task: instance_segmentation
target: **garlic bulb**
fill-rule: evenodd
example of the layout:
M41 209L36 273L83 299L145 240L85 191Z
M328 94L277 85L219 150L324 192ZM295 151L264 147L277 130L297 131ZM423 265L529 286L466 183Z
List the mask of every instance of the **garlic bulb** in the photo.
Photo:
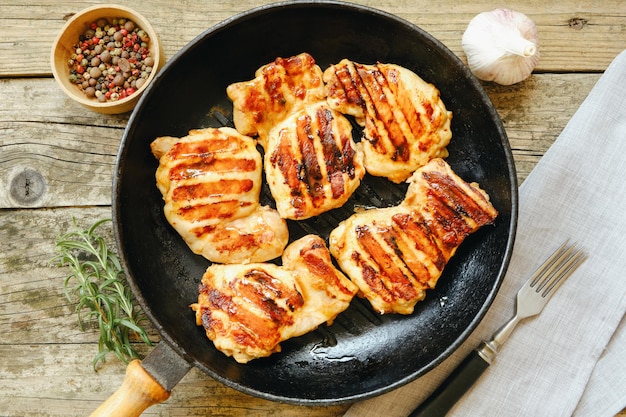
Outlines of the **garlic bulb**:
M524 14L504 8L500 8L492 11L480 13L471 20L462 38L462 46L467 57L470 69L480 80L491 81L504 85L512 85L529 77L539 59L537 28L533 21Z

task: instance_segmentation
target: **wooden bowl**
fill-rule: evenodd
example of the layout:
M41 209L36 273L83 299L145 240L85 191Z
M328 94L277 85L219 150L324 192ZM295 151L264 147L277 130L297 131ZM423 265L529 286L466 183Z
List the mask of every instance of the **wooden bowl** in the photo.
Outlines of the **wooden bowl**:
M154 29L146 19L134 10L120 5L104 4L85 9L77 13L69 19L53 43L51 54L51 64L54 77L61 88L67 96L87 108L94 111L107 114L117 114L127 112L132 110L143 93L165 62L165 58L162 46ZM144 84L132 94L120 100L101 102L94 98L88 97L78 86L70 81L70 67L67 62L75 51L75 47L80 37L89 27L91 23L101 18L106 18L110 20L116 18L125 18L131 20L148 34L150 39L149 46L150 53L155 62L152 71Z

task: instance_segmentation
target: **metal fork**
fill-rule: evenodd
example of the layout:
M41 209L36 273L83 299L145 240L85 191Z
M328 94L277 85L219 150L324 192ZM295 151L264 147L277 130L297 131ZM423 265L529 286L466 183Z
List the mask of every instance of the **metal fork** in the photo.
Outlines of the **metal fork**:
M425 417L444 416L472 385L495 359L501 348L519 322L525 319L539 314L552 296L560 286L584 261L586 257L582 250L577 248L566 241L544 262L526 282L519 291L516 298L516 309L514 317L498 330L494 334L491 340L482 342L480 346L469 354L436 391L423 403L411 413L409 417Z

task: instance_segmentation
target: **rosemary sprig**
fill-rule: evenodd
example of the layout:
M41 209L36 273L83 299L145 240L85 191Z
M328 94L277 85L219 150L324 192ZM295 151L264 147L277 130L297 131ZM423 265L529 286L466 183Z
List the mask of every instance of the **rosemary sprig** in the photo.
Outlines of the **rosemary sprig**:
M76 302L76 311L80 328L84 331L86 322L97 322L100 334L98 346L99 350L93 361L94 370L98 370L98 365L105 362L107 353L112 352L125 363L140 356L131 343L131 336L139 337L146 345L153 345L145 330L139 324L144 318L141 309L134 305L132 294L117 256L108 248L106 240L95 232L97 228L112 219L97 220L88 230L71 230L56 240L56 255L54 259L60 266L67 266L71 272L64 282L65 295L70 302ZM75 220L73 225L77 227Z

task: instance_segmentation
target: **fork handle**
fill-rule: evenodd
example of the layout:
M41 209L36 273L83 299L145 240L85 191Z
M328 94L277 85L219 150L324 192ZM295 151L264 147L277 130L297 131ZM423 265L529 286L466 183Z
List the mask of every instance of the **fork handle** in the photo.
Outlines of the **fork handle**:
M478 349L472 351L435 391L430 397L429 397L408 416L411 417L440 417L445 416L454 405L471 387L474 383L484 372L491 363L481 355Z

